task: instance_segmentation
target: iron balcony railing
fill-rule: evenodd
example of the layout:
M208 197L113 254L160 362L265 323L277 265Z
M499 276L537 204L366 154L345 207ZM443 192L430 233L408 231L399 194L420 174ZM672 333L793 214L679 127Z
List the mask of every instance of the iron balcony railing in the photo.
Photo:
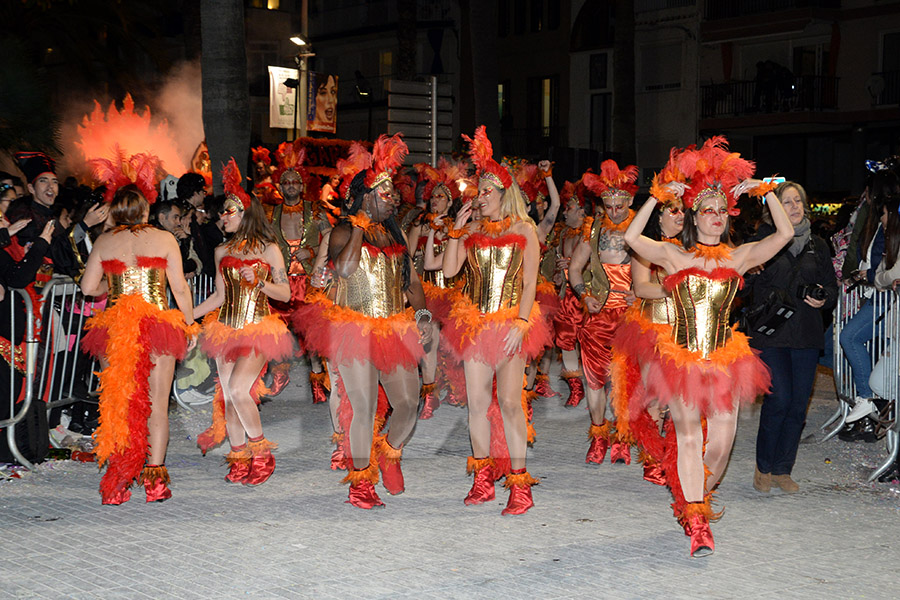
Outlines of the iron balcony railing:
M725 19L766 14L784 10L814 8L839 9L841 5L841 0L705 0L704 17L707 20Z
M798 76L787 78L781 81L735 81L705 85L701 86L701 118L710 118L732 116L740 116L765 113L780 113L800 111L817 111L837 108L839 78L827 76Z

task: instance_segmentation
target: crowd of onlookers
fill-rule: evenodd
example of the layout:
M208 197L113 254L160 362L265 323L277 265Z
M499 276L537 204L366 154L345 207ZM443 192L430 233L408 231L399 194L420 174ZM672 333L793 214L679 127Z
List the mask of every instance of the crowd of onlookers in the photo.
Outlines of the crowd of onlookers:
M892 157L882 162L869 164L869 177L858 203L849 203L833 218L813 219L804 187L796 183L780 188L779 196L788 211L796 211L795 241L769 263L748 276L742 311L744 327L770 329L769 333L750 332L753 344L773 371L773 383L784 396L764 410L760 421L780 424L764 434L761 426L757 457L758 471L778 474L796 453L796 445L785 447L781 439L798 437L805 422L806 408L817 364L831 365L833 351L832 316L840 285L862 290L867 297L877 290L895 289L900 281L900 158ZM107 217L102 190L79 184L72 176L62 181L39 165L37 174L25 171L26 179L0 171L0 301L0 337L13 348L22 341L21 317L14 332L10 330L10 311L24 312L8 289L44 283L50 271L78 280L94 240L102 231ZM200 174L188 173L176 179L170 176L162 182L160 196L152 206L151 223L174 234L180 245L184 271L189 280L197 275L214 276L214 248L226 239L220 215L224 197L209 195L207 181ZM871 301L864 301L857 314L845 316L839 342L851 367L857 396L841 440L873 442L883 434L883 422L891 417L889 403L878 395L881 386L870 384L873 362L871 352L872 322L879 319ZM96 425L96 405L90 403L86 387L79 383L76 396L86 401L70 410L69 431L89 434ZM770 230L773 225L747 211L734 223L739 239L750 241ZM4 352L0 364L0 389L10 389L9 365L14 353ZM784 322L771 318L773 307L790 306L796 315ZM59 424L59 410L53 412L47 425L51 430ZM0 419L8 417L8 402L0 403ZM328 193L337 182L322 181ZM816 233L837 232L825 239ZM0 462L9 459L8 452L2 452ZM880 334L890 338L893 333L882 329Z

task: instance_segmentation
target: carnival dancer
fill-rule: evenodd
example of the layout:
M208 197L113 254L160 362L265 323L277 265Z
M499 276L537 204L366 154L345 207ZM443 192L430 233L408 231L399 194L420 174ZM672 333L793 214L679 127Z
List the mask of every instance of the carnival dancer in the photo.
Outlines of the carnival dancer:
M330 230L330 224L323 214L319 190L318 178L310 174L304 166L306 150L296 142L283 142L275 152L277 166L272 177L277 181L283 201L274 206L271 220L278 245L281 249L291 288L291 298L287 303L271 302L271 307L288 322L304 301L315 255L324 231ZM319 357L311 352L309 380L314 404L327 401L327 374ZM289 382L290 360L273 365L272 395L278 394ZM299 342L301 352L305 349L301 334Z
M384 506L374 487L381 473L385 488L392 494L403 493L405 486L400 464L403 449L415 426L419 395L418 361L423 357L422 345L431 341L430 313L426 308L421 284L411 264L406 242L395 216L396 202L391 175L407 155L407 148L399 134L392 137L383 135L376 141L371 155L360 149L351 152L350 161L359 161L349 187L350 206L341 212L341 220L330 233L328 249L334 272L334 303L323 296L317 296L316 304L296 314L296 325L302 327L309 347L325 357L339 373L338 390L351 410L349 423L341 422L341 429L350 442L344 445L347 465L350 471L344 481L350 483L348 503L364 509ZM381 434L382 422L375 424L380 382L392 410L387 434Z
M431 341L425 348L425 356L422 362L422 385L420 393L423 405L419 415L420 420L430 419L439 405L441 390L437 389L437 373L441 341L440 326L449 313L451 303L450 294L455 281L443 277L441 256L448 240L447 233L458 208L460 193L457 181L463 177L462 170L442 157L436 169L425 163L417 167L426 182L422 194L426 204L420 219L410 227L408 237L415 245L410 248L415 268L421 279L427 307L433 315ZM462 371L458 366L447 362L447 357L441 355L443 380L453 376L448 371ZM455 399L451 389L448 398Z
M538 164L522 163L515 171L514 175L522 193L529 206L529 215L535 217L536 231L540 246L541 258L535 297L540 303L548 318L552 320L559 307L559 294L554 282L552 269L544 269L545 258L550 252L548 242L556 231L556 222L560 206L560 197L552 177L552 162L542 159ZM528 419L531 423L533 415L531 404L535 397L553 397L558 395L549 384L549 378L547 374L556 349L552 347L544 351L541 356L529 362L526 367L525 389L528 402Z
M470 156L478 171L478 208L481 220L470 222L474 202L463 206L456 218L443 258L444 277L454 277L464 268L465 285L457 296L443 332L457 356L464 364L468 402L470 439L473 453L468 460L468 471L475 474L475 481L464 502L469 505L483 503L494 499L496 474L505 473L510 495L502 514L523 514L533 506L531 486L538 482L526 470L527 427L523 404L523 381L526 361L535 357L550 343L550 328L541 306L535 299L539 258L539 246L533 222L527 215L524 200L510 173L492 158L492 147L483 125L476 130L474 139L463 136L470 144ZM491 454L491 423L487 417L492 398L492 383L495 376L509 465L500 465Z
M108 221L114 226L94 242L80 284L84 296L108 295L106 309L88 320L82 348L101 360L99 426L95 432L95 454L100 467L107 467L100 483L101 503L115 505L126 502L131 496L130 487L136 481L145 486L146 502L163 501L172 496L165 460L169 436L168 405L176 361L184 357L198 328L194 324L190 291L184 277L179 246L172 234L147 224L150 204L156 199L155 174L160 161L147 155L139 155L126 159L119 153L116 160L97 159L91 160L94 177L107 185L106 197L111 199ZM169 310L166 294L167 281L179 310ZM141 186L132 185L127 173L131 173Z
M670 274L663 283L674 299L675 317L671 337L658 337L657 348L661 361L649 363L645 398L667 402L677 438L677 464L665 466L665 475L676 499L673 511L691 538L691 556L712 554L715 545L708 522L713 515L709 500L726 467L735 434L739 404L751 402L770 387L769 370L749 347L746 336L728 327L731 304L746 271L769 260L793 238L793 226L772 190L774 185L749 178L755 169L753 163L728 152L725 137L713 137L699 149L688 149L679 156L678 165L687 183L671 183L655 197L665 202L680 194L689 214L684 220L683 247L645 237L641 233L654 209L654 202L645 203L627 231L625 239L632 249L649 263L658 265ZM762 240L733 248L729 247L729 215L737 215L736 199L742 192L761 197L769 209L777 231ZM704 445L702 421L705 417L707 433Z
M593 218L586 216L584 188L582 182L574 183L567 181L563 187L562 196L565 200L564 223L553 249L553 254L555 258L553 280L559 282L561 299L559 308L554 315L553 321L555 346L561 350L563 368L561 374L569 389L569 396L564 406L573 407L578 406L585 396L578 344L578 335L585 318L582 302L567 284L569 267L576 249L583 244L590 244Z
M583 179L585 186L600 198L604 209L603 216L594 220L589 241L579 243L570 261L568 275L573 294L581 301L587 314L577 334L581 352L582 366L588 386L587 397L591 423L589 431L590 446L585 459L587 463L602 463L611 444L610 461L631 464L630 446L616 439L613 424L606 419L607 399L606 386L611 355L611 342L625 312L635 298L631 288L631 270L629 249L624 240L624 233L635 215L630 209L637 186L638 167L631 165L621 171L615 161L607 160L601 163L601 174L585 173Z
M231 235L215 252L216 270L215 291L193 311L198 316L209 314L204 320L200 344L203 351L217 362L218 378L216 396L222 396L226 432L232 450L225 456L230 468L225 481L256 486L266 481L275 469L275 459L270 451L277 446L265 438L253 393L266 363L271 360L280 361L291 357L294 351L292 337L280 317L270 312L269 299L287 302L291 292L281 252L277 244L275 234L266 220L262 207L242 189L240 172L232 158L222 173L226 197L222 216L226 233Z
M674 301L662 283L668 274L657 265L652 265L639 256L634 254L631 261L633 290L639 301L628 310L612 342L612 356L610 368L611 402L616 416L616 435L624 442L638 444L644 472L644 480L664 486L665 480L662 468L666 441L660 433L661 417L657 400L644 398L645 380L650 362L660 360L656 350L658 337L670 337L675 313ZM644 230L644 235L652 240L681 244L677 237L683 229L684 212L680 198L674 198L658 205ZM674 162L674 156L665 170L655 177L653 190L679 178L677 168L670 167Z

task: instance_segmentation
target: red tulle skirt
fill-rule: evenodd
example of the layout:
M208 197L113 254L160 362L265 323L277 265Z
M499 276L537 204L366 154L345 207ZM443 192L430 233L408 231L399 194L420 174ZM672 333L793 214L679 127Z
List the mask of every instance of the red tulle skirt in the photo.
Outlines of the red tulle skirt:
M548 321L552 323L555 316L560 308L560 299L559 292L553 283L539 278L539 282L536 288L535 296L535 300L540 303L543 313Z
M426 301L426 307L432 314L432 319L442 326L443 326L447 319L453 304L454 290L442 288L423 281L422 283Z
M199 340L201 349L211 358L222 358L228 362L235 362L238 358L248 356L253 353L261 355L268 361L281 361L291 358L295 352L293 338L280 316L271 313L258 323L245 325L239 329L235 329L218 321L218 312L212 312L204 319L202 332Z
M732 329L732 339L705 359L676 343L671 337L659 336L657 346L659 360L648 363L645 381L646 393L642 396L648 401L656 397L663 406L671 399L681 397L686 405L698 408L703 415L732 410L735 405L753 402L758 397L769 392L771 382L769 370L759 357L758 352L750 348L747 336Z
M513 307L488 314L481 314L477 307L466 297L457 292L454 299L454 304L441 333L457 360L462 361L474 360L490 365L495 365L510 357L504 353L505 340L511 329L524 322L518 319L519 307ZM541 303L535 300L529 318L522 346L517 356L529 361L540 355L544 349L552 344L552 333L545 310Z
M354 361L373 364L380 372L389 373L400 367L407 369L415 369L424 354L412 308L387 318L374 318L344 307L335 305L322 294L308 299L308 303L294 313L294 326L303 333L308 349L326 358L335 365L348 364Z

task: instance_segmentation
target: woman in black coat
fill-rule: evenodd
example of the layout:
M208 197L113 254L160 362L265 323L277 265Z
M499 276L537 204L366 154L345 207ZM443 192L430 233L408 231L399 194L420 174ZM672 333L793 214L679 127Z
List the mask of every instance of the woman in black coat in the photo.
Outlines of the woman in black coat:
M780 302L794 306L794 315L768 335L755 330L746 332L751 336L751 346L761 351L761 357L772 372L772 391L765 397L760 416L756 455L756 469L753 484L757 490L768 493L773 485L787 492L797 492L800 486L790 477L794 465L814 380L819 356L824 346L823 314L835 306L838 290L829 250L825 241L810 233L809 211L805 190L798 183L786 182L779 185L775 191L795 229L794 240L747 281L752 287L751 314L755 306ZM756 235L761 238L771 232L772 224L763 223Z

